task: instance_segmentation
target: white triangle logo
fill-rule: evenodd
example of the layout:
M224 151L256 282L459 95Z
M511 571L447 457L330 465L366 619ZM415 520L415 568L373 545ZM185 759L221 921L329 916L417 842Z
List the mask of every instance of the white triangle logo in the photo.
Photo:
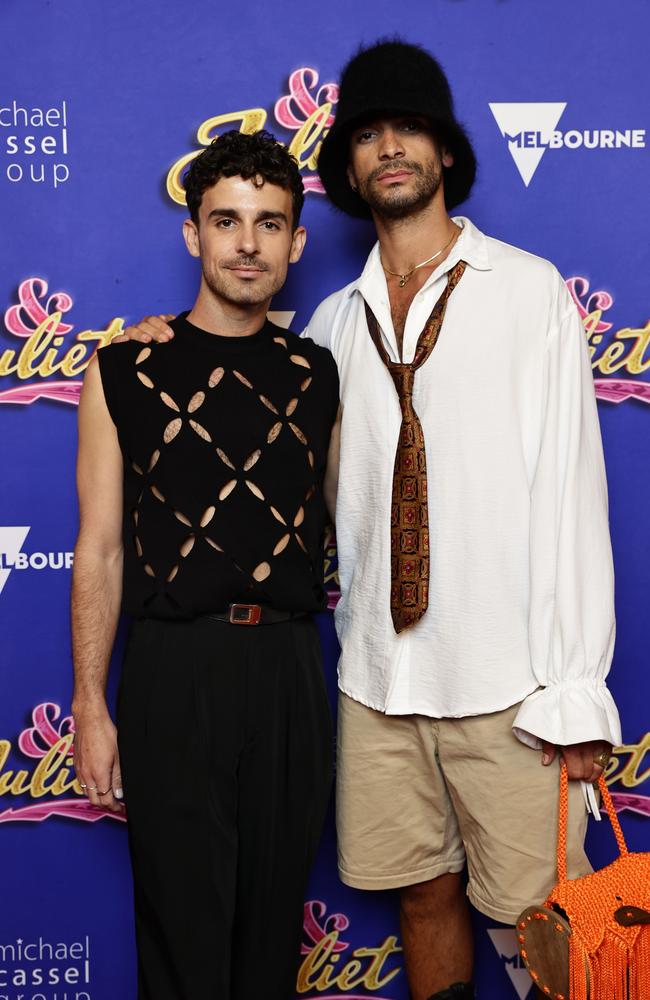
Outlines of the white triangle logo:
M30 527L0 527L0 592L1 594L15 561L20 552L30 530Z
M542 158L553 133L566 107L566 102L561 103L489 103L490 108L503 137L507 139L509 150L525 185L528 186Z
M514 929L488 929L488 934L497 952L505 964L505 969L520 1000L526 1000L533 987L533 982L518 952L517 940Z

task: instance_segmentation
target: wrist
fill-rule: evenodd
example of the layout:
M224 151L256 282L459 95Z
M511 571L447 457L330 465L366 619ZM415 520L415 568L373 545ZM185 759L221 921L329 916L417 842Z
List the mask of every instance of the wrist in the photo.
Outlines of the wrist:
M105 717L109 717L109 713L105 698L103 694L74 694L72 702L72 714L76 722L83 719L102 719Z

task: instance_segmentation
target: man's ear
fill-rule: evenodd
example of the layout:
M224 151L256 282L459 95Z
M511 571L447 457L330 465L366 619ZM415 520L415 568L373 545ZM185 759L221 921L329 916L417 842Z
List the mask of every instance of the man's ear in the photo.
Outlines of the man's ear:
M192 219L186 219L183 223L182 231L184 240L189 253L194 257L200 257L200 246L198 228Z
M297 263L300 259L302 255L306 241L307 235L305 227L300 226L293 232L291 248L289 258L289 263Z
M453 166L454 162L454 157L452 153L443 146L441 153L441 160L444 167L449 167Z
M351 188L354 192L358 192L358 186L355 174L351 165L348 165L346 173L347 173L347 178Z

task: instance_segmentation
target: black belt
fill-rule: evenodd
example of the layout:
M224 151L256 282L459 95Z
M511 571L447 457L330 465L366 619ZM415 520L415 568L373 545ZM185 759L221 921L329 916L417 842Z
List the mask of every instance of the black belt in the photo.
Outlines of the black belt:
M205 616L207 619L220 621L236 625L267 625L285 622L298 618L304 617L309 613L304 611L292 612L279 611L269 607L255 604L231 603L228 611L221 613L215 613Z

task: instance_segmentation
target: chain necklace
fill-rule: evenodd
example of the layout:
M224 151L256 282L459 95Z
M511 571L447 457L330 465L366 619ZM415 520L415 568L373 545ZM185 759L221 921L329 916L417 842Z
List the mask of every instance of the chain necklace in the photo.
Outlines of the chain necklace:
M430 257L415 266L405 273L396 272L391 270L381 261L383 269L389 274L400 278L399 287L403 288L416 270L430 264L446 251L460 234L460 229L455 226L455 231L447 244L440 249Z

